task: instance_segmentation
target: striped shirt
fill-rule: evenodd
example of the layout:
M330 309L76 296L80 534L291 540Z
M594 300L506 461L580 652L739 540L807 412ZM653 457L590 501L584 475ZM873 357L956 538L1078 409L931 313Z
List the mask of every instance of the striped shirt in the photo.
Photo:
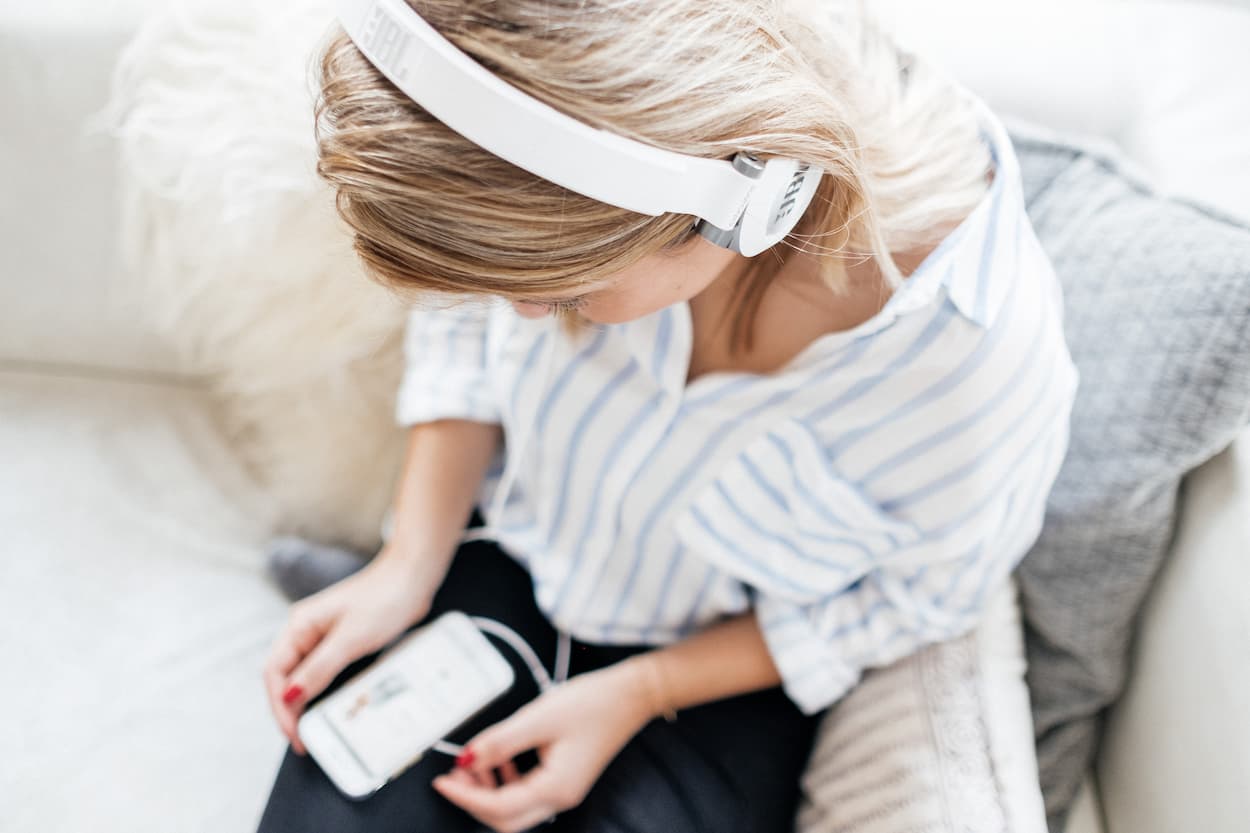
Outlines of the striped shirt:
M981 106L982 133L997 171L981 203L918 267L875 316L850 329L822 335L774 373L711 372L686 383L692 344L691 310L684 301L637 320L568 335L554 318L524 319L499 299L412 310L405 338L406 368L395 410L401 426L448 417L502 424L507 442L482 485L481 502L493 538L533 576L537 603L557 628L589 643L672 643L722 618L753 609L788 696L806 713L815 713L840 698L865 671L972 628L992 590L1004 580L1039 535L1045 503L1068 445L1068 423L1079 376L1064 342L1061 288L1025 214L1018 163L1002 123Z

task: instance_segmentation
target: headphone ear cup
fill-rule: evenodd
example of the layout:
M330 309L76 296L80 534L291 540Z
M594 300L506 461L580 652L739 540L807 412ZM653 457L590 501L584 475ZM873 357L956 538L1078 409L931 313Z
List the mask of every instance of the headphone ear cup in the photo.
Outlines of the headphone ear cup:
M793 159L771 158L766 162L758 183L752 192L740 222L738 238L738 251L745 256L754 256L780 242L796 225L812 201L823 172Z

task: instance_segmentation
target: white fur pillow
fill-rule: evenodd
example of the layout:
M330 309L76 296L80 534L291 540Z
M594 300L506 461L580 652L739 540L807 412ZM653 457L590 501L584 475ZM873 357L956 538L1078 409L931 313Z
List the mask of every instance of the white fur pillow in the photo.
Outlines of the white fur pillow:
M126 251L157 326L171 335L188 370L207 375L221 399L226 423L246 463L277 505L280 529L363 547L375 546L402 452L402 433L393 422L393 398L400 376L403 309L391 295L365 277L351 249L349 231L334 212L332 192L314 174L312 58L334 17L326 1L176 0L152 16L123 53L117 71L112 105L120 149Z

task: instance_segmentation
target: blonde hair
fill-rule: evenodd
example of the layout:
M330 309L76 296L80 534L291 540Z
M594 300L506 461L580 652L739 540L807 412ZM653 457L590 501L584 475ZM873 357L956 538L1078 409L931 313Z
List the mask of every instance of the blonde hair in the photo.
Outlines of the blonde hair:
M591 125L682 154L727 159L738 151L795 158L825 170L815 200L784 242L752 259L739 285L733 343L749 345L754 312L767 284L796 249L813 254L834 293L847 290L842 258L871 258L891 289L905 279L891 255L935 244L975 206L985 192L990 161L975 116L954 84L899 50L866 14L862 3L833 0L407 0L414 10L458 47L521 90ZM529 300L580 292L651 254L672 251L692 238L695 216L668 214L653 217L610 206L555 185L494 156L446 127L392 86L339 30L320 55L317 113L318 173L336 189L338 212L355 232L355 247L372 277L401 293L488 293Z

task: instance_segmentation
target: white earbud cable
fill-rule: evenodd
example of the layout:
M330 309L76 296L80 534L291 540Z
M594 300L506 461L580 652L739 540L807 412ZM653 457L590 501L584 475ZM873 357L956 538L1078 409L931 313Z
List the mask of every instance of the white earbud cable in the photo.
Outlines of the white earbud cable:
M560 631L557 645L556 672L554 680L550 675L533 649L515 630L496 620L479 616L470 616L471 621L482 631L500 638L515 650L530 671L539 689L540 693L566 680L571 649L571 637L567 632ZM464 746L444 740L439 740L430 747L435 751L458 757L464 750Z

